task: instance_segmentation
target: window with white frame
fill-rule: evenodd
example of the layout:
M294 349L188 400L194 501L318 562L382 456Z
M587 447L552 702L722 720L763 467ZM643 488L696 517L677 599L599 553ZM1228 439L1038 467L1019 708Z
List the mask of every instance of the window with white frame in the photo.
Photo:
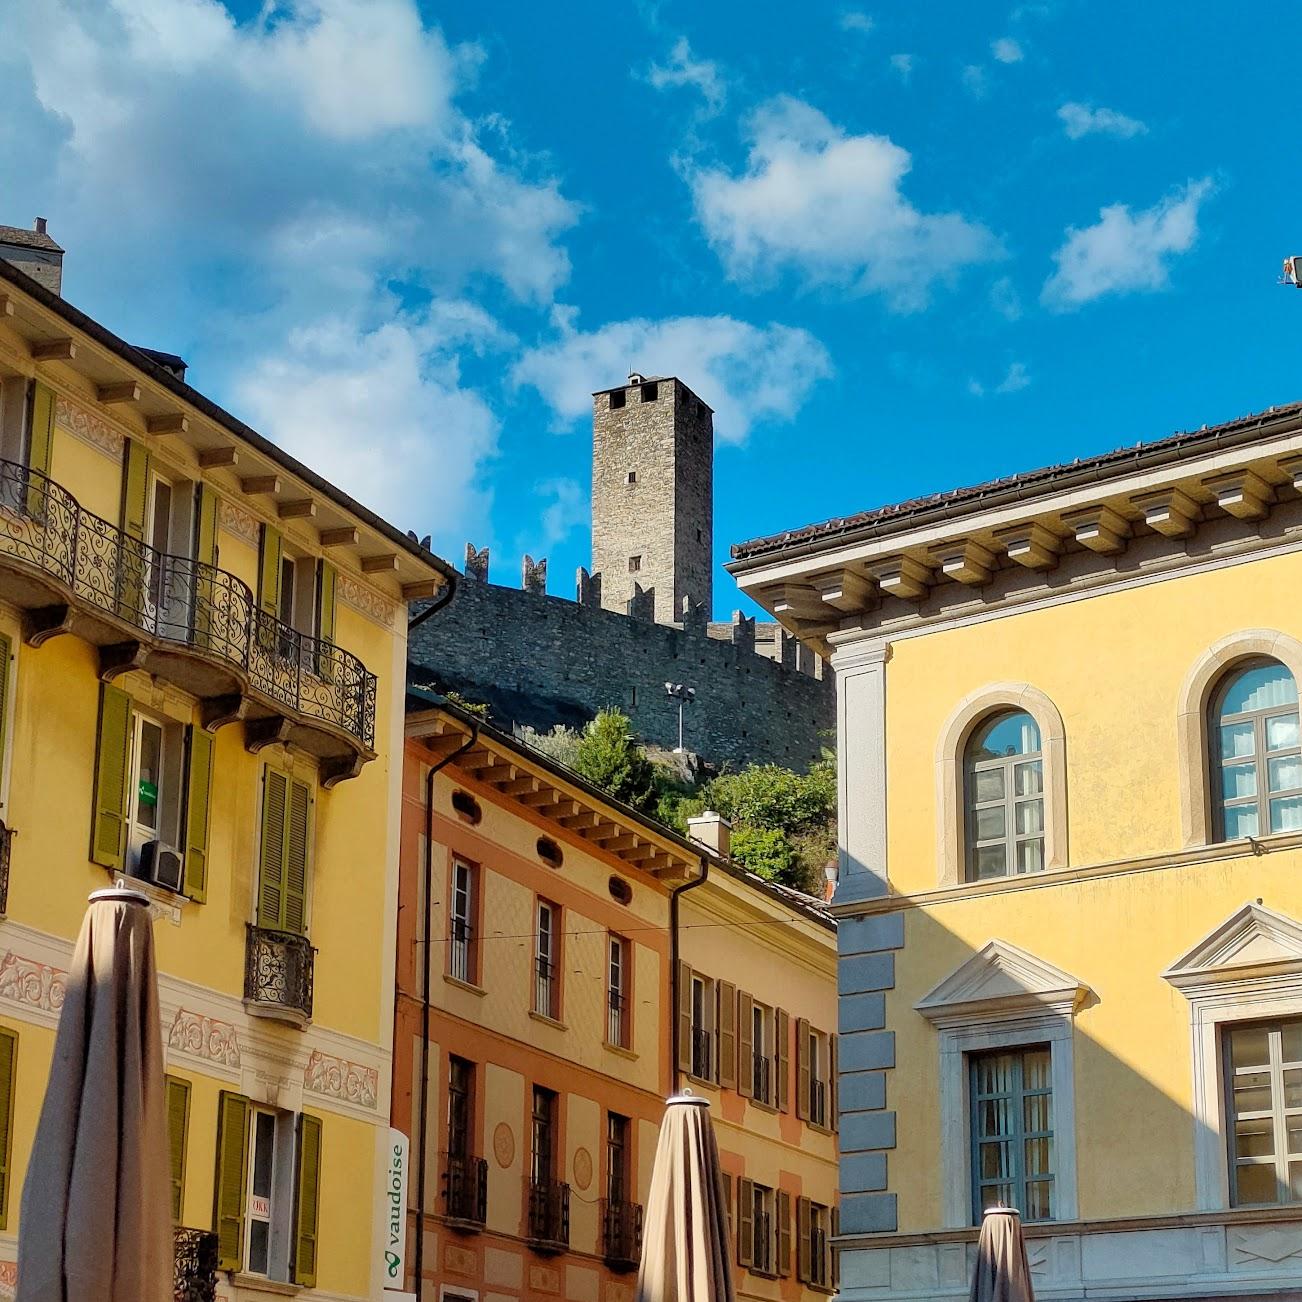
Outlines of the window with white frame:
M714 981L697 973L693 973L691 979L690 1026L691 1039L690 1056L690 1075L701 1080L715 1080L716 1065L714 1049L715 1012Z
M449 976L466 983L473 984L477 981L477 970L474 920L475 914L475 871L474 866L456 859L452 867L449 915Z
M133 709L130 784L128 788L128 840L126 866L132 876L140 873L144 846L154 840L178 850L181 844L181 813L184 801L184 725Z
M17 375L0 378L0 458L21 465L26 464L30 421L31 386L25 378Z
M629 957L629 942L623 937L611 933L608 938L607 1030L606 1037L607 1044L623 1048L630 1048Z
M559 907L549 901L538 899L537 906L533 1012L555 1019L559 1017L559 973L558 968L560 939L559 935L560 915Z
M750 1011L751 1022L750 1035L751 1054L749 1062L741 1064L741 1070L750 1072L753 1098L762 1104L776 1104L774 1054L775 1044L774 1009L754 1001Z
M1054 1218L1053 1105L1050 1047L1039 1045L1004 1051L975 1054L970 1057L970 1082L973 1196L973 1222L979 1224L985 1209L996 1206L1017 1207L1026 1221L1046 1221Z
M292 1233L294 1120L291 1114L256 1108L252 1111L247 1184L245 1268L249 1273L288 1281Z
M1223 1036L1227 1113L1226 1126L1230 1147L1231 1203L1236 1206L1302 1202L1302 1018L1226 1027Z
M1025 711L1007 711L988 718L973 734L966 749L964 786L966 815L967 879L980 880L1007 875L1036 872L1044 868L1044 819L1043 764L1039 727Z
M1275 660L1259 660L1243 665L1229 675L1214 698L1210 733L1213 739L1213 797L1218 814L1216 832L1223 841L1302 829L1302 749L1300 745L1297 683L1287 668Z

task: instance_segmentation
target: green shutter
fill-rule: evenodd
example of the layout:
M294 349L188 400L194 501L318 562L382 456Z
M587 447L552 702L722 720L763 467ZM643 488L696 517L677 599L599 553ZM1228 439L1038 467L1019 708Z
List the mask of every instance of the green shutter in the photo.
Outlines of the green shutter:
M206 881L214 744L213 736L201 728L192 725L187 728L187 788L185 812L184 869L184 891L191 899L201 902L206 898Z
M317 1118L304 1113L298 1117L296 1195L295 1204L293 1282L304 1287L315 1287L317 1279L317 1262L322 1122Z
M214 1202L214 1227L218 1237L218 1269L237 1270L243 1267L243 1254L250 1103L247 1098L223 1090L219 1096L219 1115Z
M169 1136L170 1156L171 1210L173 1223L178 1225L182 1222L183 1202L191 1086L187 1080L168 1075L166 1079L166 1102Z
M16 1085L15 1074L18 1037L16 1032L0 1027L0 1230L7 1229L7 1223L10 1187L12 1182L12 1166L13 1104Z
M201 482L196 486L195 495L196 524L195 529L195 559L198 563L193 596L193 622L195 645L201 648L208 648L212 642L213 614L219 603L212 576L204 567L217 565L217 496L210 486Z
M264 788L259 873L257 926L281 931L285 928L286 818L289 778L269 766L264 766Z
M284 923L285 930L305 935L310 836L311 790L306 783L290 780L285 841L285 900Z
M316 627L317 635L323 643L333 645L335 633L336 589L337 572L334 566L323 559L318 561ZM316 673L324 679L331 679L333 666L329 646L322 646L317 657Z
M137 541L144 541L149 481L150 453L144 446L134 439L128 439L125 444L121 526L128 535Z
M120 689L104 683L101 690L90 860L112 870L121 870L124 865L125 833L132 718L130 698Z
M33 382L27 460L29 468L44 475L49 475L52 456L55 396L49 388L38 382ZM28 484L26 505L29 512L35 515L43 515L47 496L44 481Z
M270 616L278 616L280 608L280 588L283 541L279 531L264 523L261 527L261 537L258 602L261 610Z

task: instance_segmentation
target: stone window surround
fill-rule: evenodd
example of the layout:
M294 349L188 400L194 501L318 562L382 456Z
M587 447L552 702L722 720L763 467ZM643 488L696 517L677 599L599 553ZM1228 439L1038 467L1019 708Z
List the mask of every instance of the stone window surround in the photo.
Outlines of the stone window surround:
M1060 712L1047 695L1028 683L1003 682L987 685L968 694L959 702L942 728L936 754L937 808L937 860L940 886L960 885L966 880L965 763L966 748L973 731L988 716L1004 709L1023 710L1032 717L1040 730L1044 773L1045 871L1068 866L1068 826L1065 730Z
M1269 658L1285 665L1302 689L1302 641L1274 629L1249 629L1230 634L1207 649L1191 668L1181 688L1178 717L1179 780L1182 845L1187 848L1211 844L1217 841L1212 803L1212 785L1209 767L1210 748L1209 713L1212 697L1229 670L1239 661L1254 658Z

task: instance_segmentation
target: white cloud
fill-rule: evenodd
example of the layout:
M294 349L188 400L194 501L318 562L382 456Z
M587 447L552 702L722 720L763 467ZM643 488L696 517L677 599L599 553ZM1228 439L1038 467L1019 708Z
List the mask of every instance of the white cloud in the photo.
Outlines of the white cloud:
M1009 65L1022 62L1024 58L1024 50L1018 41L1009 37L1002 37L991 43L991 52L996 61L1002 64Z
M965 266L1002 256L998 240L983 226L953 212L925 213L903 195L901 186L913 163L910 154L883 135L849 135L808 104L790 97L778 97L759 108L747 122L750 146L745 170L739 175L712 168L691 174L697 217L733 279L761 284L783 269L794 271L809 285L833 285L853 294L882 293L897 311L924 308L934 285L951 282Z
M591 519L591 508L587 492L576 479L565 477L544 479L535 486L535 495L549 500L540 517L541 530L539 550L543 552L564 539L575 530L585 527ZM526 550L532 544L524 543Z
M1096 108L1077 102L1066 102L1058 109L1057 116L1062 121L1065 134L1071 139L1076 140L1092 134L1110 135L1118 138L1127 139L1146 133L1148 129L1144 122L1104 107Z
M1149 208L1133 214L1128 205L1116 204L1101 209L1098 222L1083 229L1068 228L1062 246L1053 254L1057 268L1043 286L1042 301L1053 310L1069 310L1107 294L1162 290L1169 283L1169 261L1176 255L1188 252L1197 241L1200 204L1214 191L1210 177L1191 183Z
M848 10L840 15L839 24L842 31L855 32L866 35L872 32L875 26L875 21L870 15L858 10Z
M996 394L1009 394L1019 392L1030 385L1031 379L1024 363L1018 361L1011 364L1007 372L995 389Z
M989 91L989 79L985 67L981 65L969 64L962 69L961 78L964 89L975 99L984 99Z
M816 383L832 374L832 362L824 346L806 330L775 324L758 326L726 316L617 321L590 332L565 330L559 339L527 351L512 370L513 382L539 390L563 426L590 417L592 390L621 382L632 369L646 374L681 375L715 411L715 436L720 442L743 443L756 422L789 420L795 416Z
M666 63L652 65L647 74L647 80L656 90L689 87L699 92L708 111L715 112L722 108L726 98L726 90L724 78L716 62L693 57L687 37L680 37L676 42Z
M893 71L907 84L911 78L915 64L915 55L908 53L895 53L890 58L890 65Z
M1009 277L1000 277L991 284L990 295L991 306L1009 322L1018 320L1022 315L1021 297L1012 281Z

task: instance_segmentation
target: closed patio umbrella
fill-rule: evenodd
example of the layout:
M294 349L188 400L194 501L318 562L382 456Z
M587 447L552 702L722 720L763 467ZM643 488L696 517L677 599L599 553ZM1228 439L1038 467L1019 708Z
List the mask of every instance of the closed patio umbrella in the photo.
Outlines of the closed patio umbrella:
M735 1302L727 1242L727 1210L717 1146L706 1100L686 1093L667 1100L651 1179L635 1302Z
M24 1185L19 1236L17 1302L170 1302L173 1289L169 1172L159 1005L152 930L147 898L132 890L110 889L92 893L69 970L48 1085Z
M971 1287L970 1302L1035 1302L1019 1212L1011 1208L995 1207L986 1210L978 1242L976 1266Z

